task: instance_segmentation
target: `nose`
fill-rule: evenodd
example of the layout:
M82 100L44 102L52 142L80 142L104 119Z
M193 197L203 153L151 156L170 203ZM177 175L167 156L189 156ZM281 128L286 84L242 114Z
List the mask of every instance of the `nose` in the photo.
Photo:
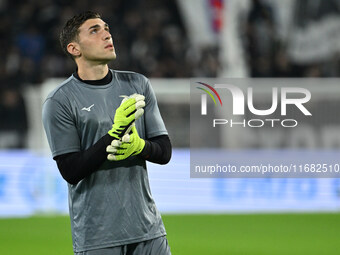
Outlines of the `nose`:
M112 37L109 31L105 31L104 34L104 39L105 41L111 39Z

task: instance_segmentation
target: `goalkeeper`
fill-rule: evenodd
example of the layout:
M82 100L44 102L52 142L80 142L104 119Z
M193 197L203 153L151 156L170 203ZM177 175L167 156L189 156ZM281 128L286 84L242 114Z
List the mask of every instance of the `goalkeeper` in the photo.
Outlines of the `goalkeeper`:
M108 68L108 63L116 58L116 55L108 25L95 12L86 12L75 16L66 23L60 35L60 41L63 49L76 62L77 70L71 76L49 94L43 105L43 123L53 157L63 178L67 181L69 193L69 209L74 253L91 255L120 254L170 254L164 226L151 194L145 160L160 164L167 164L171 157L171 144L157 105L156 99L149 80L142 75L133 72L117 71ZM122 99L122 94L128 97Z

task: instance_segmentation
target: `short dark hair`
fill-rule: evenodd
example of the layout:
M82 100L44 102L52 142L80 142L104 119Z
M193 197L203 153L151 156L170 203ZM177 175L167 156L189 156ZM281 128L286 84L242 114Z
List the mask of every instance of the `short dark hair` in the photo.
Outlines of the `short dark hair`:
M75 57L67 51L67 46L70 42L75 41L78 39L79 32L79 28L83 23L89 19L101 18L100 14L96 12L91 11L88 11L81 13L74 16L66 22L60 34L59 38L60 44L63 50L67 55L72 57L73 58Z

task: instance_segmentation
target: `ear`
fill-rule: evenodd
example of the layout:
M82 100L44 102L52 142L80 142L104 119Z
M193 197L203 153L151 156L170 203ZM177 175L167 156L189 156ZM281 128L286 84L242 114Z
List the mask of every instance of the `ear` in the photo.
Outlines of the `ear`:
M68 44L67 47L67 51L72 55L75 57L80 57L81 55L79 44L75 42L72 42Z

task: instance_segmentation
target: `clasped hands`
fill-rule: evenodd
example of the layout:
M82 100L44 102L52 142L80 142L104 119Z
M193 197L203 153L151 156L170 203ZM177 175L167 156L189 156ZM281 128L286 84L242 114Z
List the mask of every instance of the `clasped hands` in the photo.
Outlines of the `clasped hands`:
M139 135L135 126L135 121L139 118L144 114L145 99L143 95L135 94L124 98L120 106L116 110L114 120L114 124L112 125L112 129L107 133L114 138L110 145L105 149L108 153L107 159L111 161L117 161L125 159L131 156L139 155L143 149L145 145L145 141L139 137Z

